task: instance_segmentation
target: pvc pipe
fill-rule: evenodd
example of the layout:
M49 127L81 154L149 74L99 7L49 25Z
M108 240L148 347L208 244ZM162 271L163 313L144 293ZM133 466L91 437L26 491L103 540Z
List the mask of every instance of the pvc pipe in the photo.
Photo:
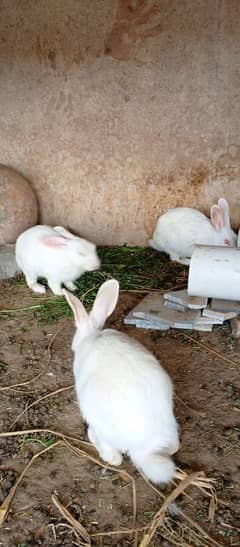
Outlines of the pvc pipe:
M197 296L213 298L218 298L228 300L240 300L240 248L236 247L212 246L196 245L194 249L190 263L188 282L188 294L191 296Z

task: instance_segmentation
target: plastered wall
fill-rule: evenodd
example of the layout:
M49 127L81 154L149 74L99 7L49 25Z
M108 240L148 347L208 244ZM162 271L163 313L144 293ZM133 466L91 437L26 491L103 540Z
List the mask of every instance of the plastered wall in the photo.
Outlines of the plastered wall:
M169 207L185 204L198 207L206 212L214 199L222 194L229 199L235 226L240 222L240 0L67 0L0 0L0 161L17 169L31 181L38 195L42 222L63 224L101 244L145 244L151 232L158 214Z

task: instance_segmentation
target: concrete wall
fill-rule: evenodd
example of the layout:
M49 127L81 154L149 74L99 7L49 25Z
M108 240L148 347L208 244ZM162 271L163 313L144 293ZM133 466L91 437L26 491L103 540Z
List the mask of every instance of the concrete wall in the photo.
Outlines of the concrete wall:
M199 207L207 211L213 199L221 195L229 198L235 225L240 222L240 0L0 0L0 161L17 169L34 184L41 207L41 221L49 223L62 223L99 243L145 243L152 230L158 214L168 207L185 204Z

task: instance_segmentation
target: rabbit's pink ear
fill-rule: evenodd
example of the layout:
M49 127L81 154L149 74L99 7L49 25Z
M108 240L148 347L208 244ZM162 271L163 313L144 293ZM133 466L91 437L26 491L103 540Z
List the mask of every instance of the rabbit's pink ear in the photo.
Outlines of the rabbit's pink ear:
M75 239L76 237L76 236L64 228L65 227L59 226L55 226L54 229L55 230L63 237L67 239Z
M62 237L55 236L57 237L51 236L44 236L40 238L40 240L45 246L50 247L56 248L59 247L63 247L67 245L67 240Z
M117 280L111 279L102 284L102 285L98 291L92 310L90 314L90 318L95 326L98 328L102 328L107 318L111 315L115 308L118 300L119 292L119 284Z
M63 293L67 301L73 312L75 320L76 326L80 326L84 320L88 318L88 315L83 305L79 299L71 293L64 288Z
M224 226L224 213L222 209L217 205L213 205L211 208L211 221L214 227L218 230L222 229Z
M218 205L223 212L224 221L224 225L228 227L230 227L230 219L229 206L227 200L224 198L219 198L218 203Z

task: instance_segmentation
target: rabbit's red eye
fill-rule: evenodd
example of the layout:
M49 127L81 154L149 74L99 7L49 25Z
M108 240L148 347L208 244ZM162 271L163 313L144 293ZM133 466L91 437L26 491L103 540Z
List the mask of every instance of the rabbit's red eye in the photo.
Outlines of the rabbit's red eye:
M224 241L225 246L226 245L230 245L230 240L226 239Z

